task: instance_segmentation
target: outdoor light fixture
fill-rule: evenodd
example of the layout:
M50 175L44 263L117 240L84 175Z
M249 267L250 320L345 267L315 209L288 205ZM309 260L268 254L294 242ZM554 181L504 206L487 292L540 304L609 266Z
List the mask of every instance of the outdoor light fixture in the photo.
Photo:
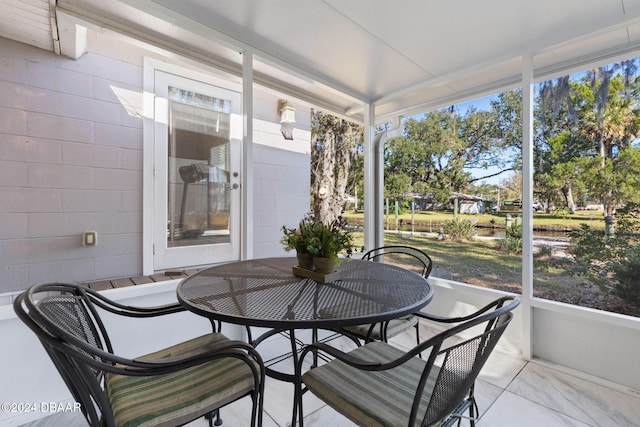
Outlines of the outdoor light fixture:
M281 132L285 140L293 140L293 129L295 121L295 109L288 101L280 99L278 102L278 113L280 117Z

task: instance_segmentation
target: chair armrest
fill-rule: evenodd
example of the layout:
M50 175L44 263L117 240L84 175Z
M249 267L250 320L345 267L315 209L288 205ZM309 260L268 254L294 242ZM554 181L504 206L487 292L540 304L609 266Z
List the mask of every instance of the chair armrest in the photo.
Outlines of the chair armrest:
M514 297L508 296L495 300L471 314L465 316L455 317L446 317L438 316L422 312L417 312L413 314L417 316L424 319L442 323L457 323L466 321L477 317L484 313L488 312L489 310L502 307L505 302L513 300Z
M353 367L364 370L373 371L381 371L391 369L399 366L412 359L425 350L435 348L434 344L439 344L438 340L432 338L409 350L400 357L382 362L366 360L357 357L350 353L346 353L333 347L323 343L313 343L308 345L301 353L299 360L299 365L300 373L304 358L310 351L321 351ZM380 345L391 345L386 343L374 342L371 344Z
M300 364L301 364L307 354L312 351L317 351L319 350L351 366L362 369L369 370L378 370L382 364L378 362L373 362L364 360L342 351L336 348L320 342L307 345L301 353L299 360Z
M95 291L87 292L87 296L91 299L92 303L112 313L129 317L135 317L139 318L152 317L176 313L185 311L185 309L180 303L172 303L160 306L144 307L131 306L118 303L118 302L107 299Z

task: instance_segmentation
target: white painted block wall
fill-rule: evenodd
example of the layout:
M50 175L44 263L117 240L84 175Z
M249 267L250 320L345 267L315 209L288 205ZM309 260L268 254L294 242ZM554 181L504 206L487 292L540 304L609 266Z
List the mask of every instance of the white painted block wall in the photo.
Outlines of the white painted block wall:
M136 275L141 271L142 166L141 65L121 61L95 53L88 53L76 61L57 56L38 49L0 38L0 142L0 255L0 293L22 289L31 284L50 280L85 281L117 276ZM83 230L98 230L100 244L94 248L83 248L81 237Z
M143 228L143 95L142 86L144 57L158 54L125 44L120 40L109 40L107 35L90 37L90 51L75 61L0 37L0 201L0 293L21 290L33 284L48 281L83 282L142 274ZM247 231L254 235L254 257L265 257L284 253L279 242L282 224L293 225L309 210L309 106L291 99L296 111L295 141L285 141L280 132L277 102L281 95L256 87L254 113L254 229ZM82 233L85 229L98 232L98 246L89 248L82 245Z

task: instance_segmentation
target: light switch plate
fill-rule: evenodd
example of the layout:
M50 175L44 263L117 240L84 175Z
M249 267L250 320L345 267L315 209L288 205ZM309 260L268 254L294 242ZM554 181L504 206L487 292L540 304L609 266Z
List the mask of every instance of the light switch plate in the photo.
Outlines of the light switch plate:
M83 246L89 247L96 246L97 244L97 232L95 231L85 231L83 234Z

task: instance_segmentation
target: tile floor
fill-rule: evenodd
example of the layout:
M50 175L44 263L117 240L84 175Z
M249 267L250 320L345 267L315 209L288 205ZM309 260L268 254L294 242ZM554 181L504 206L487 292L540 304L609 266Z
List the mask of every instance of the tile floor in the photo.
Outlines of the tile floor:
M585 380L544 363L523 361L519 354L497 347L481 373L476 385L476 395L481 413L478 427L562 427L566 426L587 427L640 427L640 393L615 386L606 386ZM264 427L282 427L290 425L293 395L293 388L291 384L267 378L266 384L264 422ZM309 393L304 396L305 427L350 427L355 425L323 404ZM223 426L249 426L251 401L246 398L224 408L222 412ZM28 427L55 426L73 427L86 425L83 419L76 414L59 414L28 424ZM288 343L283 337L265 343L262 351L266 354ZM414 339L413 330L394 339L393 344L400 346L411 345ZM208 425L203 418L189 424L190 427L204 427ZM429 331L424 331L424 336L428 336Z

